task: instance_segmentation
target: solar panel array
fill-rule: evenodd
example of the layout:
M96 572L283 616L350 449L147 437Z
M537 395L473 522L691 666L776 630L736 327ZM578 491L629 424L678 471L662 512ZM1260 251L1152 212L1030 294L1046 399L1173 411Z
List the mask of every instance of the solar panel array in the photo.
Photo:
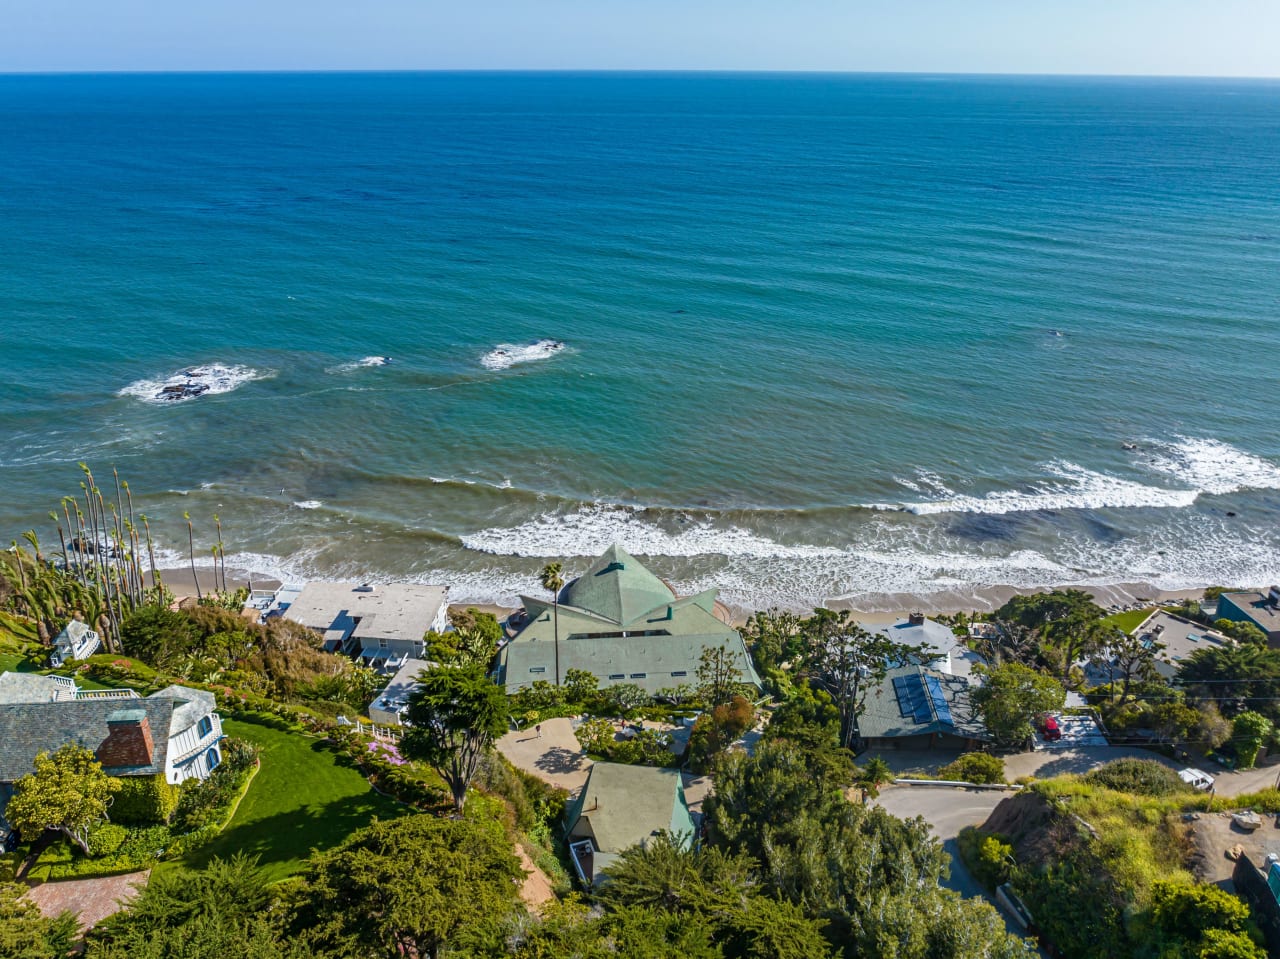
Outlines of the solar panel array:
M925 686L932 701L935 714L940 722L949 726L955 726L949 704L944 695L940 680L936 676L926 675L924 679Z
M948 726L954 726L954 720L940 681L936 676L914 674L894 677L893 684L900 712L904 718L911 718L914 723L921 725L930 723L936 717L938 721Z
M895 676L893 683L900 711L903 717L911 717L916 724L926 724L932 720L933 715L927 695L918 675Z

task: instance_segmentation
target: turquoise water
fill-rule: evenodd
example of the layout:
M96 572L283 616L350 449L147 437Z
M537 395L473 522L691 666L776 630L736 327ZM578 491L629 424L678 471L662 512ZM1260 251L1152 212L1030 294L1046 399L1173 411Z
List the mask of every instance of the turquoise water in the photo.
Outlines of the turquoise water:
M757 75L350 74L0 77L0 273L5 279L2 342L12 379L0 398L0 528L7 540L32 524L56 540L46 512L80 481L76 461L120 468L171 550L182 548L188 509L205 544L220 513L235 562L266 573L445 580L459 599L504 600L528 588L545 557L568 557L572 569L616 539L684 588L720 584L737 603L970 592L985 586L1146 581L1165 587L1280 580L1280 436L1275 425L1280 304L1280 82ZM169 376L215 364L215 389L179 403L151 399ZM512 365L519 350L546 338L566 345Z

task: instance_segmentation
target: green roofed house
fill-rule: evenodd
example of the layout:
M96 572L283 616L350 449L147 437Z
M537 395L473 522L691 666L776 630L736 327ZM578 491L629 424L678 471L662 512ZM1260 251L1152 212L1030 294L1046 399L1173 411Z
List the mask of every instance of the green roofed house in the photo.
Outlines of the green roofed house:
M601 881L609 865L625 850L665 831L681 838L686 847L693 842L694 826L686 799L679 770L599 762L593 765L582 791L566 810L566 832L572 858L579 876L588 887Z
M572 668L595 674L602 687L631 682L652 695L660 690L696 682L696 672L703 650L720 646L729 649L746 684L761 685L739 633L729 625L729 612L717 601L715 588L690 597L678 597L672 588L619 546L611 546L588 570L562 590L557 614L550 600L521 596L528 622L499 655L500 681L511 694L540 680L558 684Z

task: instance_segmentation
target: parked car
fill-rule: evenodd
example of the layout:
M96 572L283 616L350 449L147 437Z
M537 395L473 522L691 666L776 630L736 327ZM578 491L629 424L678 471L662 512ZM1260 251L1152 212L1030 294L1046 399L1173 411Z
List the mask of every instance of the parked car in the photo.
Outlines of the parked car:
M1051 716L1045 716L1041 725L1041 732L1044 740L1048 742L1060 740L1062 735L1061 729L1055 717Z

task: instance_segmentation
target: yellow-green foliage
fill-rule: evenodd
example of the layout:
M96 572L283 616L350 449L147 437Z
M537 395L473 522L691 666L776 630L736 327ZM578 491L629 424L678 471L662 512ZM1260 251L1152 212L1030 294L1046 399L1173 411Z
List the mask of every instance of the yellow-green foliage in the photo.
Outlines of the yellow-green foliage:
M1092 827L1098 833L1094 849L1132 909L1145 909L1149 904L1153 884L1160 880L1194 882L1194 876L1184 867L1186 827L1181 820L1183 812L1206 808L1207 797L1195 794L1158 797L1132 795L1091 784L1076 776L1064 776L1038 783L1032 787Z

